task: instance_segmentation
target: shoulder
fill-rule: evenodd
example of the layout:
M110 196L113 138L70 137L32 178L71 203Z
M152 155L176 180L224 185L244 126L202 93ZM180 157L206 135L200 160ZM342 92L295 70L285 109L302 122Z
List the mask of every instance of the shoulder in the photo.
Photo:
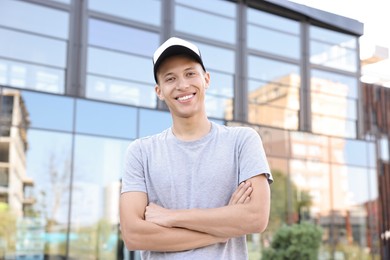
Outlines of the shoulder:
M218 133L221 135L224 135L234 137L241 137L239 138L246 137L254 137L258 138L260 137L257 131L254 129L250 127L242 126L232 126L218 125L216 124L218 129Z
M162 132L157 134L138 138L133 141L128 145L127 152L138 151L138 152L142 151L147 150L153 147L155 144L167 139L168 137L169 129L167 129Z

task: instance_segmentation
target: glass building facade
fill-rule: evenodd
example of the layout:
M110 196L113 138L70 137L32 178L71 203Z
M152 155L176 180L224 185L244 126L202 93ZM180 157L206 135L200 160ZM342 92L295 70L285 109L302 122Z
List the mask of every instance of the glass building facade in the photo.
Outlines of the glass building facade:
M364 133L358 37L362 34L362 24L356 21L284 1L162 0L107 1L95 0L0 0L0 258L11 259L28 256L34 259L126 259L137 258L137 252L128 252L121 241L118 211L121 178L125 149L134 139L156 133L170 127L171 119L166 107L155 95L151 58L154 50L169 36L178 36L196 43L201 50L206 68L211 74L211 84L206 97L207 113L214 122L227 125L245 125L255 128L262 138L275 181L272 185L272 208L269 226L264 233L248 236L250 259L259 259L275 233L283 225L306 221L320 225L323 231L320 259L377 259L380 255L378 224L377 148L374 136Z

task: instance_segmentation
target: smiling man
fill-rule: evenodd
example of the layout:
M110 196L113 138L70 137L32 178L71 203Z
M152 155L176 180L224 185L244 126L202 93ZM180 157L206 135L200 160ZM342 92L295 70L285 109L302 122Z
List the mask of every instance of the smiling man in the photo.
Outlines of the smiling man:
M142 259L248 259L245 234L264 232L268 223L270 204L270 189L269 184L273 182L260 137L253 129L244 127L227 127L211 122L207 117L205 105L205 94L210 85L210 74L206 71L199 49L194 44L178 38L172 37L158 48L153 56L154 74L156 82L155 90L158 98L166 103L172 116L173 125L162 133L136 140L129 145L126 155L125 171L122 180L122 190L120 206L121 231L128 250L141 250Z

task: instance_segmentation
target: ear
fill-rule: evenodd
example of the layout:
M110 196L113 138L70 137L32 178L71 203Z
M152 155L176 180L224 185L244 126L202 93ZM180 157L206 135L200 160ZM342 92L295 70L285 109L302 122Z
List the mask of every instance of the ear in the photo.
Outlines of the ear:
M164 99L164 95L163 97L162 92L160 87L157 83L155 86L155 91L158 98L163 101Z
M206 86L205 84L205 89L208 89L210 85L210 73L209 72L205 72L204 74L205 80Z

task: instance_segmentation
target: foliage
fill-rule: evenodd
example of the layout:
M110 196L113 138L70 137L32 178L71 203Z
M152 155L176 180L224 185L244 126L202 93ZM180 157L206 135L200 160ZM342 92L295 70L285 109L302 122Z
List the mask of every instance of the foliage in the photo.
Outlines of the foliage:
M272 241L271 246L263 251L263 259L268 260L277 260L302 259L306 260L317 259L322 236L322 232L321 228L315 225L308 223L302 223L300 224L296 224L289 226L283 226L275 233Z
M15 243L16 223L16 217L9 209L7 204L5 203L0 202L0 258L4 253L9 252L14 252L15 250Z

